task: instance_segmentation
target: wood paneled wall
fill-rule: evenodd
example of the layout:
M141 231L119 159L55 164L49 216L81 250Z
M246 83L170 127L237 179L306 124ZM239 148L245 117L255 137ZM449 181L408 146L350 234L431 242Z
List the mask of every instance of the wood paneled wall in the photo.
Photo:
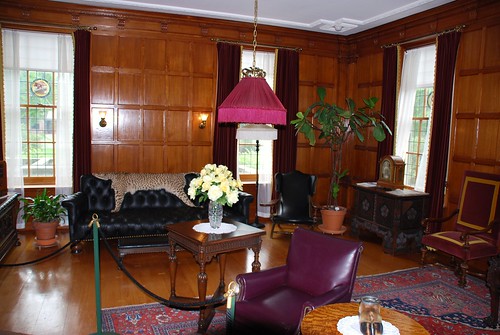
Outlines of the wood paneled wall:
M211 145L214 103L213 97L216 91L216 55L213 43L208 40L194 41L186 38L182 39L167 38L153 34L126 34L112 35L102 34L98 31L92 35L91 76L91 97L93 121L92 146L92 170L96 172L114 171L119 172L181 172L197 170L207 162L211 162L212 149ZM100 109L108 110L108 126L103 128L98 125ZM209 115L208 127L203 129L199 128L201 114Z
M66 31L75 26L93 26L91 44L91 81L92 155L92 172L122 171L127 172L176 172L195 171L212 160L214 119L216 99L217 62L215 38L252 42L252 24L156 13L97 8L42 0L0 1L0 18L3 26L37 30ZM499 2L494 0L457 0L445 6L361 33L346 37L258 25L258 43L301 48L300 63L299 109L303 110L316 99L316 87L326 86L328 100L342 103L347 96L359 101L364 97L382 95L382 45L427 37L462 24L467 25L463 32L458 59L450 154L450 177L448 194L453 205L460 185L457 181L464 170L469 168L500 173L500 158L499 135L500 111L495 98L500 89ZM319 179L316 203L326 202L330 161L328 149L320 145L312 148L300 135L297 151L297 168L305 172L317 174ZM375 180L377 142L369 137L364 143L349 142L344 159L351 172L352 181ZM103 128L98 125L100 109L107 110L107 126ZM206 129L198 128L200 114L209 114ZM352 207L352 194L343 191L341 202Z

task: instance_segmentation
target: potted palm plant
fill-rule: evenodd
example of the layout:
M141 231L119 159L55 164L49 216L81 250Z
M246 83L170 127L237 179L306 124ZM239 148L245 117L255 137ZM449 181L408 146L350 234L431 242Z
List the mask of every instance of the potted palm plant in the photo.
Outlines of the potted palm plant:
M326 89L320 86L317 91L319 101L315 102L308 107L306 111L297 113L297 119L291 121L298 133L303 133L311 145L315 145L317 139L322 140L329 146L331 153L331 178L327 205L323 207L322 212L323 223L325 230L334 231L339 231L345 218L346 209L338 205L338 196L341 180L348 174L348 170L342 166L343 147L352 133L363 143L364 139L363 129L373 128L373 137L380 142L386 138L386 133L393 134L383 120L383 116L373 110L379 98L373 97L364 100L364 106L358 108L351 98L346 99L346 108L325 101ZM329 222L328 217L333 215L341 216L335 226L328 226Z
M56 229L63 218L66 214L66 209L61 204L61 200L65 195L48 195L45 188L43 192L35 197L31 197L19 198L23 205L19 208L26 223L30 218L36 234L36 244L41 247L51 246L56 244Z

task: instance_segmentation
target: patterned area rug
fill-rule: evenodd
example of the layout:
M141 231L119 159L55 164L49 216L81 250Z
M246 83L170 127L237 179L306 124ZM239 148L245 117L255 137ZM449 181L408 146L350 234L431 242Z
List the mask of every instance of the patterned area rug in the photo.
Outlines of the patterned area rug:
M189 311L170 308L158 303L157 303L102 309L102 330L108 332L114 332L123 335L133 334L148 335L196 334L199 314L199 311ZM226 318L225 313L217 310L206 334L216 335L217 334L225 334L225 326Z
M490 314L490 301L489 292L483 281L471 276L467 277L468 283L465 289L458 287L456 278L451 270L438 266L427 266L423 268L417 268L370 276L358 277L355 284L353 299L357 299L366 295L373 295L381 299L383 306L402 312L417 321L427 329L431 335L455 334L468 335L500 335L500 328L494 329L488 328L482 319ZM104 309L102 313L103 323L103 331L112 331L123 335L132 334L150 335L195 334L197 329L197 323L199 312L173 309L157 303ZM213 335L225 334L225 314L218 310L207 333Z
M430 334L452 334L475 335L500 334L500 329L489 328L482 319L490 315L490 295L484 281L471 276L467 276L467 286L463 289L457 285L457 279L450 269L436 265L370 276L358 277L355 284L353 299L358 299L363 296L368 295L376 296L381 300L382 306L402 312L417 321L427 329Z

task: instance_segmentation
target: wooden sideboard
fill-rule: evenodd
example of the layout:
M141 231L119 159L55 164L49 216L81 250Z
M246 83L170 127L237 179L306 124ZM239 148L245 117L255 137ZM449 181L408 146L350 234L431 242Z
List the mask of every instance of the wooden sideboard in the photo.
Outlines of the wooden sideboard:
M428 204L429 194L411 190L389 190L378 187L375 182L366 182L352 185L355 190L355 208L351 223L351 234L358 237L361 231L367 231L373 233L382 238L382 243L384 252L393 254L402 253L419 250L423 231L421 226L421 222L428 214Z
M19 244L19 242L16 227L16 219L19 207L19 203L17 199L19 195L15 193L8 193L8 194L0 198L0 262L12 247Z

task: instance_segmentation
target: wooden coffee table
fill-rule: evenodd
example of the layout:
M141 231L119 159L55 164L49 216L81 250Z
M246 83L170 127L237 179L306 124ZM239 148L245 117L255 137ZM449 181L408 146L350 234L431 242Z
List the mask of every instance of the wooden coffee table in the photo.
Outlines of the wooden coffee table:
M259 256L262 240L262 235L265 235L265 231L239 222L224 219L224 222L234 224L237 228L235 232L224 234L209 234L196 232L192 227L204 221L180 222L167 226L170 249L169 259L170 263L171 293L170 300L174 301L183 302L197 301L202 303L206 301L208 276L205 271L205 267L214 257L218 257L220 274L219 284L213 296L215 298L221 297L225 291L225 284L224 280L226 257L226 253L247 248L251 248L254 252L254 261L252 265L252 272L260 270ZM176 250L177 245L192 253L199 266L200 270L197 277L199 298L178 297L175 290L176 282L177 263ZM206 331L215 313L214 304L202 306L200 310L200 317L198 323L198 332L203 333Z
M302 335L322 335L337 334L341 335L341 333L337 331L337 322L344 317L357 315L359 304L355 303L335 303L317 308L305 316L301 325L301 331ZM401 335L409 334L416 335L429 335L429 333L424 327L414 320L403 314L393 310L385 308L381 308L382 319L390 323L399 329Z

